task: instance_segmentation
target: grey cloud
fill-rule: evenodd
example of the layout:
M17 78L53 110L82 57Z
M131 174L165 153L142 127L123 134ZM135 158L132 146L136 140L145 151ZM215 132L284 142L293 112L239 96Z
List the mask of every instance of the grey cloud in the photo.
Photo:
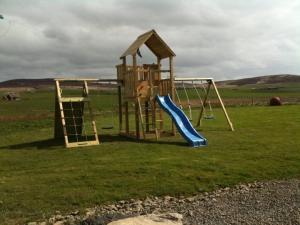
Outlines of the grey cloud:
M83 76L115 75L115 64L120 63L119 57L132 41L140 34L154 28L175 52L177 56L175 60L175 71L182 75L211 74L217 79L232 78L247 75L259 75L275 73L299 73L300 67L298 61L300 57L300 3L296 0L281 1L277 0L254 1L215 0L211 1L205 0L166 0L162 1L156 0L117 0L85 1L74 0L56 1L30 0L26 1L16 0L1 0L1 7L5 20L0 20L0 32L8 28L10 20L11 26L9 32L4 36L0 36L0 80L27 77L46 77L66 74L72 76ZM143 60L151 63L156 60L146 48L142 48Z
M66 43L70 43L72 40L70 36L65 32L60 29L50 28L48 28L44 30L44 33L45 37L52 39L55 39L60 42Z

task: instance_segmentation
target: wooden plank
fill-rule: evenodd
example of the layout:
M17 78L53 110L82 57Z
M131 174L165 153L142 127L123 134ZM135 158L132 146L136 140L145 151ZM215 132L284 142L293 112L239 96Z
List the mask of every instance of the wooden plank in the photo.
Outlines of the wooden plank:
M85 102L89 101L89 98L85 97L61 97L60 100L62 102Z
M89 91L88 87L87 82L86 80L82 81L84 82L83 89L83 95L82 93L83 97L87 97L89 95Z
M122 82L117 79L98 79L97 78L96 83L113 83L111 82L118 83Z
M96 139L95 141L89 141L77 142L73 142L66 144L67 149L68 148L81 147L88 146L99 145L99 143Z

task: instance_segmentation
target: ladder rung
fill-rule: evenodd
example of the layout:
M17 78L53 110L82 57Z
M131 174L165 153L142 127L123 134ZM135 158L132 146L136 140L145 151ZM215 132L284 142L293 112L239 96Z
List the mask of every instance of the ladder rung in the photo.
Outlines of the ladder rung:
M89 101L89 98L85 97L62 97L58 100L60 100L60 102L81 102L85 101L85 102Z

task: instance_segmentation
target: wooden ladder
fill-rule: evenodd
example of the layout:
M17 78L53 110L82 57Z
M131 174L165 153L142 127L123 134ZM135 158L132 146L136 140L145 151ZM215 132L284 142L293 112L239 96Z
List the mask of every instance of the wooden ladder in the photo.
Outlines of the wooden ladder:
M160 136L160 129L157 128L156 123L157 122L162 122L162 120L160 119L156 119L156 114L157 112L161 113L161 109L159 108L154 107L154 110L152 104L155 104L155 102L151 103L151 110L149 114L149 118L151 115L152 119L152 123L146 122L145 123L144 117L146 116L143 112L143 110L140 97L137 98L137 99L139 111L139 118L141 126L142 131L142 135L145 140L146 138L145 124L146 125L152 125L155 132L156 139L158 140ZM153 101L152 99L150 102Z
M89 97L88 98L89 92L87 82L87 80L83 79L74 79L70 80L66 79L55 79L56 90L55 107L55 138L64 137L65 146L68 148L74 147L85 146L98 145L99 143L98 135L95 121L93 117L92 109ZM80 97L62 97L62 90L60 86L60 81L83 81L82 96ZM91 139L86 132L84 117L84 108L87 104L89 115L91 120L92 132Z

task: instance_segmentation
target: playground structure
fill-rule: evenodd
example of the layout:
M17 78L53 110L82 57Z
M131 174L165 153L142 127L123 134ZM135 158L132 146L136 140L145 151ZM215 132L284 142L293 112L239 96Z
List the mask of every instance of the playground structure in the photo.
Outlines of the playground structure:
M117 77L118 81L121 85L121 89L122 96L119 95L120 104L119 111L120 134L123 135L139 139L146 138L147 135L154 134L158 140L163 130L164 124L162 109L157 104L155 99L156 95L165 95L170 94L172 99L174 95L174 84L173 61L175 54L170 48L159 36L154 30L152 30L139 36L120 57L122 64L116 66L117 68ZM149 64L137 65L137 54L140 48L144 43L157 58L156 64ZM129 109L130 105L134 105L135 129L130 129L129 116ZM165 59L169 60L167 69L161 69L161 61ZM132 65L127 65L126 56L132 56ZM162 72L168 74L169 79L161 79ZM172 134L175 135L175 127L172 125Z
M196 126L201 126L202 119L213 119L214 117L211 104L208 98L211 89L214 89L230 128L233 132L234 129L226 110L217 88L212 78L174 78L174 72L173 59L176 55L167 44L160 37L154 29L139 36L120 57L122 64L116 65L117 73L117 79L102 80L96 79L74 79L78 82L83 82L83 87L81 96L71 97L63 97L60 82L71 81L67 79L56 79L55 130L55 138L64 137L66 147L86 146L99 144L98 135L89 97L88 85L86 84L90 81L97 83L106 82L116 82L118 97L118 112L119 134L128 137L134 138L138 140L156 137L156 141L163 135L176 135L176 129L186 140L189 144L195 147L202 146L207 144L207 140L196 131L192 124L192 111L189 97L187 92L186 87L190 82L197 95L200 108ZM156 57L156 63L137 65L137 56L140 56L140 47L145 44ZM189 116L186 116L183 110L183 105L179 97L177 88L180 83L186 96ZM86 135L85 114L84 109L88 108L88 112L92 131L90 135ZM172 120L171 130L165 130L164 121L164 111L168 114ZM202 98L198 88L194 82L201 82L204 95ZM162 60L168 60L167 68L162 68ZM132 128L133 123L130 120L130 115L133 110L134 118L134 127ZM111 125L102 127L102 129L111 129L114 127L113 122ZM131 56L132 65L128 65L126 59Z
M176 55L167 44L160 37L154 29L139 36L120 57L122 64L117 65L117 80L120 85L119 96L119 124L120 134L130 137L134 137L138 139L145 139L148 135L155 134L156 139L160 138L161 134L166 133L164 126L163 109L172 117L173 121L171 132L172 136L176 134L175 125L181 134L190 126L181 113L177 114L178 110L174 108L173 103L175 100L175 94L178 96L175 86L175 82L181 81L184 86L184 82L197 81L204 81L208 84L205 96L201 102L201 107L196 125L200 127L202 118L205 117L205 107L208 102L211 112L211 106L208 100L208 96L212 87L215 91L230 128L233 132L234 129L226 110L217 88L212 78L174 78L173 59ZM141 55L139 49L144 43L156 57L156 63L150 64L137 65L137 55ZM129 106L134 104L135 129L130 129L129 114ZM162 68L162 60L168 59L168 66L166 69ZM128 65L126 57L132 56L132 65ZM170 95L170 100L158 97L160 96L167 96ZM162 79L162 73L164 73L164 79ZM213 119L213 114L209 116ZM178 102L180 106L180 100ZM184 127L178 127L179 125Z

